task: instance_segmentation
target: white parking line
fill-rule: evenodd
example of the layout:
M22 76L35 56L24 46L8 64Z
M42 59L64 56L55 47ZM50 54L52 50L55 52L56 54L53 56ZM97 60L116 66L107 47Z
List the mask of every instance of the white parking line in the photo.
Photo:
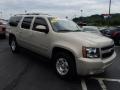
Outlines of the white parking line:
M102 89L103 90L107 90L107 89L102 79L98 79L98 81Z
M87 86L86 85L85 80L81 79L83 80L81 80L82 90L87 90Z
M109 81L119 82L120 84L120 79L115 79L103 78L91 78L93 79L100 80L98 79Z
M99 83L102 89L103 90L107 90L107 88L104 83L103 81L109 81L116 82L120 83L120 79L115 79L103 78L90 78L93 79L98 80Z
M93 77L90 79L94 79L98 81L102 89L103 90L107 90L107 88L105 84L104 85L104 81L109 81L116 82L120 83L120 79L115 79L103 78L97 78ZM87 87L86 83L84 79L81 80L82 90L88 90Z

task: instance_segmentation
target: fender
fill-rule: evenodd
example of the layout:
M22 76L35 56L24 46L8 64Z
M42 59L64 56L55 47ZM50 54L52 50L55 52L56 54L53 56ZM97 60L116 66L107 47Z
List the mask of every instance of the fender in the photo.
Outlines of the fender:
M61 42L59 41L55 43L54 44L51 49L50 52L51 52L51 56L52 58L52 53L53 49L57 47L60 48L70 51L74 56L76 58L81 56L79 55L82 55L80 51L81 51L79 46L79 48L78 48L73 44L67 43L69 42L62 42L64 41Z

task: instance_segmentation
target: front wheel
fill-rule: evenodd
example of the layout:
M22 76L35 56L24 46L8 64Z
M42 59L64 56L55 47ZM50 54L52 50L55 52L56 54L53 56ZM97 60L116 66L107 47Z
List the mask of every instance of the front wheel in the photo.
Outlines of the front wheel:
M54 58L55 62L55 63L54 67L55 65L55 70L58 76L60 76L62 78L70 79L74 77L75 77L76 74L75 61L74 59L70 54L62 52L60 52L56 54Z

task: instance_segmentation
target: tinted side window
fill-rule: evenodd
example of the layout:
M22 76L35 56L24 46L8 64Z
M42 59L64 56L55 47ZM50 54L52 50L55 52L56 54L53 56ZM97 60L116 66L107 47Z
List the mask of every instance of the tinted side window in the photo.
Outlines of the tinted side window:
M11 17L9 21L9 25L15 27L19 26L18 25L18 24L22 18L23 17L17 16L15 17Z
M21 27L25 29L30 29L31 24L33 19L33 17L25 17L22 23Z
M46 23L45 19L38 17L37 17L34 22L33 26L33 30L38 31L36 28L36 26L41 25L47 26L47 21Z

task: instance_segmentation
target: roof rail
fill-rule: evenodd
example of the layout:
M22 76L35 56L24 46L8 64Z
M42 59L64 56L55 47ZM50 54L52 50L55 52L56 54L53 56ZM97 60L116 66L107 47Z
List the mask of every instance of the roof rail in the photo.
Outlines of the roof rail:
M27 13L25 14L17 14L14 16L19 15L48 15L50 14L38 13Z

